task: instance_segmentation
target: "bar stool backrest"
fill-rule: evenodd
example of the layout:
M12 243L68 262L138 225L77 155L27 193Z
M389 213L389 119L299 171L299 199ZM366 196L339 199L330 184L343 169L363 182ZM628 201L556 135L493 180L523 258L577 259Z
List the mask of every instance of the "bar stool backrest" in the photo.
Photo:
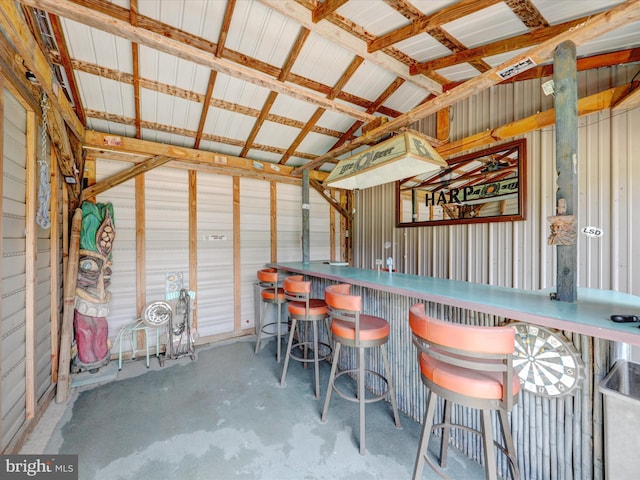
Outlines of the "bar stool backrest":
M413 334L413 342L418 349L418 355L427 355L443 363L475 371L494 372L500 372L503 376L502 398L500 402L500 407L508 411L512 409L519 387L519 382L514 383L513 356L515 348L515 329L510 326L487 327L453 323L433 318L425 314L425 304L419 303L410 307L409 318L409 324Z
M325 292L325 302L327 303L329 315L331 318L354 323L355 333L355 341L357 347L360 343L360 315L362 308L362 299L360 295L350 295L350 284L336 284L326 287Z
M277 287L279 282L278 273L277 269L271 268L264 269L258 270L257 274L257 278L260 283L262 287Z
M304 277L301 275L293 275L286 277L283 281L283 287L287 300L302 302L309 299L311 291L311 281L304 281Z

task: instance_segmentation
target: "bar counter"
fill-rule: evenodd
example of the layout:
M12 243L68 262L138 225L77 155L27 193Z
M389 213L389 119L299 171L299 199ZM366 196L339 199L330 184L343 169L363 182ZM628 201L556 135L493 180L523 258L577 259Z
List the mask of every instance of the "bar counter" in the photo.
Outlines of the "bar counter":
M576 302L570 303L550 299L551 290L527 290L399 273L332 265L327 262L290 262L269 265L281 270L354 285L413 298L466 309L547 327L640 346L640 330L638 323L616 323L610 320L610 316L616 314L631 314L640 316L640 297L610 290L579 288Z
M577 302L569 303L550 299L551 289L534 291L398 273L340 266L321 261L276 263L269 265L286 273L304 275L312 281L312 296L323 297L325 287L336 282L353 284L352 293L363 296L363 312L384 317L392 326L388 344L389 356L399 410L421 423L426 402L426 388L422 382L408 321L408 312L411 304L424 301L428 315L454 322L488 326L500 325L511 321L559 330L553 334L563 339L563 359L569 348L578 363L565 364L573 370L559 373L553 368L543 369L533 382L521 379L521 390L518 401L511 414L511 430L515 442L521 480L603 479L604 475L603 397L597 385L611 369L619 353L629 349L627 345L640 345L640 330L637 323L616 323L610 320L611 315L640 315L640 297L612 291L578 288ZM471 458L481 462L483 456L480 442L471 433L454 430L453 445ZM478 427L479 418L463 406L453 411L469 428ZM565 379L565 372L578 379L574 386L565 391L553 393L550 389ZM353 368L356 364L355 356L341 354L340 368ZM498 474L509 479L507 462L498 455ZM531 343L542 355L541 362L546 362L550 353L535 340ZM374 370L383 371L380 360L373 353L369 359ZM366 384L375 393L379 393L384 387L373 379ZM439 406L436 416L443 412ZM393 428L391 418L388 427Z

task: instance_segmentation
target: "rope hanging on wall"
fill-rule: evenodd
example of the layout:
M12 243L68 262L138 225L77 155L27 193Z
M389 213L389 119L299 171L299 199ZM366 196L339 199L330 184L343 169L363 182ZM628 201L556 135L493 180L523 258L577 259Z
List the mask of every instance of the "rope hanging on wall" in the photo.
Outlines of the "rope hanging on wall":
M41 155L37 162L39 171L39 182L38 195L39 207L36 216L36 223L41 227L45 229L49 229L51 224L49 211L50 189L50 179L48 159L47 138L47 112L49 108L48 99L45 93L43 92L41 104L42 117L41 134Z

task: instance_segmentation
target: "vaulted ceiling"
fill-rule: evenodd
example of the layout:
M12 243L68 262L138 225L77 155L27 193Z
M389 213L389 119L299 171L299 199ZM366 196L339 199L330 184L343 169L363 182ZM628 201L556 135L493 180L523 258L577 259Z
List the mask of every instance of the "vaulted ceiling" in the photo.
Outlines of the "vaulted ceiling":
M190 161L271 169L297 175L305 168L318 174L330 170L338 159L389 134L412 126L415 122L495 84L552 74L551 62L556 45L567 40L576 43L579 70L640 61L640 1L596 0L125 0L4 0L0 9L0 28L51 100L65 126L85 147L93 145L102 155L118 156L124 141L129 153L136 139L175 146L181 152L202 152L201 156L186 155ZM155 156L156 163L175 159L177 150Z

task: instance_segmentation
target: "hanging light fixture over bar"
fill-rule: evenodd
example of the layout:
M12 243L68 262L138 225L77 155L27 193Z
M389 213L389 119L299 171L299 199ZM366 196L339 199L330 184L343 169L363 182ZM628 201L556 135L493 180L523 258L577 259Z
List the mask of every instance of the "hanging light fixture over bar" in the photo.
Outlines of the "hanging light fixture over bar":
M411 131L399 134L339 162L324 182L324 186L350 190L366 188L387 183L440 169L449 166L446 162L429 143L416 132Z

